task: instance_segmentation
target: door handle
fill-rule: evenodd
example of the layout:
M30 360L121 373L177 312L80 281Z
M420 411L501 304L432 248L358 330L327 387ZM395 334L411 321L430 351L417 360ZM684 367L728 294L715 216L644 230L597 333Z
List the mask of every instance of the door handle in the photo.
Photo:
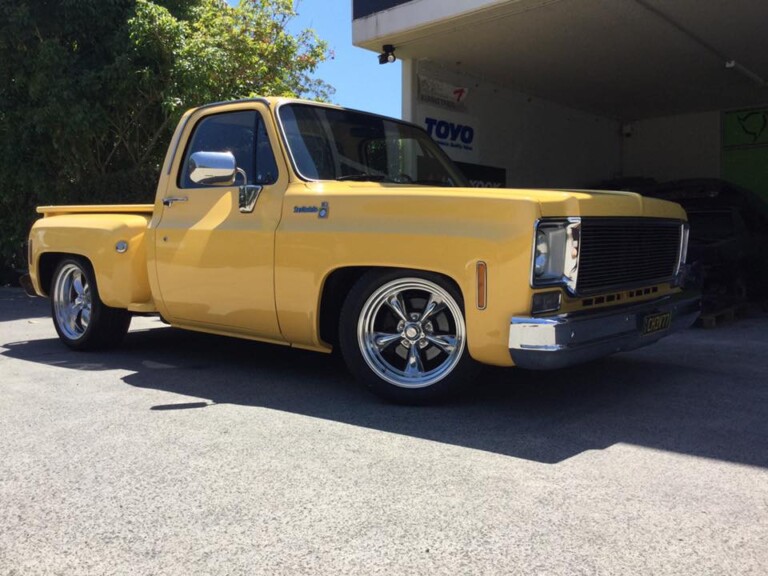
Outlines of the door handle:
M163 198L162 202L164 206L169 207L171 207L173 203L178 202L187 202L189 197L185 196L183 197L167 197Z
M239 211L242 213L252 213L263 187L260 185L244 185L239 187Z

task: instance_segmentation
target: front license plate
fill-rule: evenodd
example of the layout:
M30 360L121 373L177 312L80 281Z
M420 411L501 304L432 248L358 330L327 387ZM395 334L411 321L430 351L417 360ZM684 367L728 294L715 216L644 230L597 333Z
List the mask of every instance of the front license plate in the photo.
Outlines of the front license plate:
M664 313L658 313L649 315L645 317L643 323L643 334L648 334L668 329L671 324L671 312L666 312Z

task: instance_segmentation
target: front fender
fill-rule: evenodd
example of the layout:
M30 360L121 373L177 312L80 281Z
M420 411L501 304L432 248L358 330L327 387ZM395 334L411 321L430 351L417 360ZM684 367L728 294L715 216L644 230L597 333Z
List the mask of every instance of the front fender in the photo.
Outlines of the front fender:
M469 352L475 360L498 365L511 365L507 344L509 317L528 311L530 304L529 272L533 224L539 216L538 203L525 200L464 195L411 194L394 189L340 190L336 187L314 197L308 193L286 195L291 205L286 207L276 238L276 296L280 327L285 338L292 343L314 348L328 347L319 336L319 311L325 279L336 269L348 267L400 268L433 272L451 278L458 286L464 298ZM477 305L477 261L485 261L488 270L487 305L482 311ZM319 205L321 201L328 202L327 218L301 207Z

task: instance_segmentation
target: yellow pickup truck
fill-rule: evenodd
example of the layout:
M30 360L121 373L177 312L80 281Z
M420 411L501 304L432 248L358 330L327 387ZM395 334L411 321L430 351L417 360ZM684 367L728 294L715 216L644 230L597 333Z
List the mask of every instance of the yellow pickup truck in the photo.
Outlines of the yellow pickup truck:
M281 344L327 353L338 347L352 373L379 396L400 403L425 403L441 399L471 383L476 363L537 369L562 367L652 343L677 329L690 326L698 314L699 298L682 290L688 234L686 215L680 205L621 192L469 188L466 179L421 128L401 121L328 105L289 99L259 98L208 105L186 112L177 127L163 165L154 205L42 206L29 238L29 291L50 298L54 325L63 343L78 351L117 345L127 332L132 314L157 314L176 327Z

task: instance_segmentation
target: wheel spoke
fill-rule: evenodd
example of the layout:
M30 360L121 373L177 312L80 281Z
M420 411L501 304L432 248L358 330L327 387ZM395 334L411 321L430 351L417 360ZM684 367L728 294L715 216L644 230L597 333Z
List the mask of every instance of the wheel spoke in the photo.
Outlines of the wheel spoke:
M441 349L445 353L450 355L455 351L456 347L456 339L454 336L442 335L427 335L426 338L428 342Z
M397 334L385 333L375 333L373 339L374 343L380 352L384 350L393 343L400 340L402 337L402 335L398 333Z
M72 311L70 311L66 318L67 324L73 334L76 334L78 331L77 324L77 320L78 314Z
M62 283L62 287L61 291L62 295L62 301L66 303L74 301L77 295L74 289L73 282L71 276L67 276Z
M399 293L391 296L386 300L386 303L389 307L401 321L406 322L410 321L408 317L407 317L405 305L400 294Z
M444 303L441 297L434 293L430 293L429 298L427 302L419 320L421 322L425 321L436 312L444 307Z
M89 307L85 307L82 311L81 316L81 323L84 330L89 324L91 317L91 311Z
M82 297L85 291L82 275L79 271L72 273L73 287L77 295Z
M415 342L410 346L405 373L407 377L415 377L419 376L424 372L424 368L420 353L420 346Z

